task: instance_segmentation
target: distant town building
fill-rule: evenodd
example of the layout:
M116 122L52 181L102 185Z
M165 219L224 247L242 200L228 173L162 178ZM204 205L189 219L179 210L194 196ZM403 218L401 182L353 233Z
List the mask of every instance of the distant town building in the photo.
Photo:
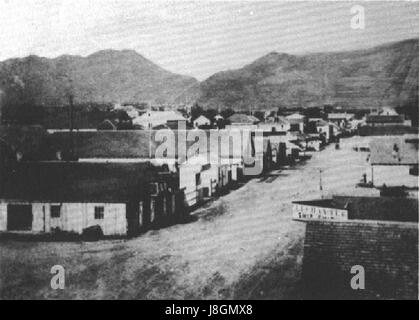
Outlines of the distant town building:
M254 126L260 122L260 120L254 116L240 113L236 113L234 114L228 118L228 120L230 124L226 126L226 129L233 128L233 127L248 128L254 128Z
M367 115L366 118L366 125L374 127L377 126L385 126L404 125L405 123L405 119L403 115Z
M284 117L280 116L276 117L269 117L267 121L258 123L257 126L258 129L268 132L270 131L273 132L278 131L282 132L289 131L291 127L291 125L289 121Z
M342 128L344 128L348 123L348 122L354 118L354 114L348 113L329 113L328 116L328 121L333 123L337 125Z
M367 180L371 182L375 186L381 187L384 185L388 187L398 186L399 187L403 186L413 188L418 188L418 145L419 141L417 136L412 136L406 135L399 137L379 137L373 138L369 144L370 153L369 162L370 166L367 172Z
M172 122L182 123L186 129L186 123L187 119L184 118L180 113L173 111L155 111L149 110L140 116L133 119L133 124L140 126L145 129L152 129L158 126L165 125Z
M140 114L138 109L131 105L127 105L115 104L114 109L115 110L122 110L126 112L128 116L132 119L138 118Z
M331 139L332 134L333 130L332 126L326 121L321 119L316 121L315 120L315 125L317 133L324 135L326 142L329 142Z
M298 113L293 113L295 114L288 115L286 118L287 120L290 124L290 131L297 131L304 132L304 130L305 116Z
M391 116L395 116L399 114L397 112L394 108L390 107L382 107L379 113L381 115Z
M206 117L202 115L201 115L193 121L193 124L195 128L198 128L204 126L210 126L211 124L211 120Z

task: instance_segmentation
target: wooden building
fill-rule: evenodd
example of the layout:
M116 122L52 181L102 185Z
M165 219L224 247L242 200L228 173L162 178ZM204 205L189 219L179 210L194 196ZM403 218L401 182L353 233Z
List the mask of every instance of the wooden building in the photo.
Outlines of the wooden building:
M417 136L406 135L397 137L376 137L370 141L369 147L370 153L369 162L370 166L366 173L368 179L374 186L381 187L384 185L388 187L401 187L418 188L418 149L419 141Z
M184 213L182 192L176 187L173 177L159 176L159 170L149 163L123 164L101 164L60 162L50 163L21 163L0 182L0 231L46 233L61 231L82 234L88 227L99 226L105 236L118 235L135 235L147 229L175 222L183 218Z

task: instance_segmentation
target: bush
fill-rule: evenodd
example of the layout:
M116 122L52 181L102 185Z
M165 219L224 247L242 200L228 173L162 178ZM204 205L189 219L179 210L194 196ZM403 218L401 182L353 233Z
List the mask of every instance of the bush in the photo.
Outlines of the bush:
M102 229L99 225L96 225L88 227L82 230L82 237L87 240L97 240L103 238L104 234Z

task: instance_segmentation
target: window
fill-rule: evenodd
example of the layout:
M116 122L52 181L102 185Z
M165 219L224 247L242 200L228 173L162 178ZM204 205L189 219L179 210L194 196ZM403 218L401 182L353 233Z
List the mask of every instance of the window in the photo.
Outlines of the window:
M159 192L159 188L158 183L150 183L150 195L153 196L157 196Z
M61 214L61 206L59 205L51 205L51 207L50 214L51 218L60 218Z
M94 218L97 219L104 219L104 207L102 206L96 206L94 212Z
M418 166L412 166L411 168L410 166L409 173L411 175L417 176L419 175L418 170Z

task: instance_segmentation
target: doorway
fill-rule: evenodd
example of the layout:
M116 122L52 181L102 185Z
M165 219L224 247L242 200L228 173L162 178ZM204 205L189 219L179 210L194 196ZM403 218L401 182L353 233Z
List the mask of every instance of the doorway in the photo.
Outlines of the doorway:
M8 205L7 210L7 231L28 231L32 230L32 222L33 218L32 209L32 205Z

